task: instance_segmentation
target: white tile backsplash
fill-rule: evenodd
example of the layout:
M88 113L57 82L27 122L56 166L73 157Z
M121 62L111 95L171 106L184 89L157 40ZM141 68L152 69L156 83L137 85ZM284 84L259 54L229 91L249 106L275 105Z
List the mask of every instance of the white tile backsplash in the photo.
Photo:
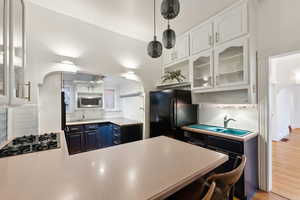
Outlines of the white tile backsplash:
M218 106L218 104L210 105L199 104L199 118L198 120L200 124L205 124L224 127L224 116L226 115L237 120L236 122L232 121L229 123L229 127L257 132L258 130L258 111L256 106L243 106L237 107L239 106L226 107L222 108L222 106Z
M72 121L81 120L84 113L85 119L86 120L92 119L90 120L96 119L111 118L115 118L122 117L123 115L121 111L106 111L102 109L78 109L71 113L67 113L66 116L66 121Z

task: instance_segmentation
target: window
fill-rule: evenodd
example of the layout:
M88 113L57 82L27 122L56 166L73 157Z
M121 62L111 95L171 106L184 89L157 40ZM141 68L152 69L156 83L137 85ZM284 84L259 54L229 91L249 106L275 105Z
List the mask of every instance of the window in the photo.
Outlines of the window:
M115 110L116 108L116 101L115 103L116 96L115 89L105 89L104 94L104 99L105 109L108 110Z

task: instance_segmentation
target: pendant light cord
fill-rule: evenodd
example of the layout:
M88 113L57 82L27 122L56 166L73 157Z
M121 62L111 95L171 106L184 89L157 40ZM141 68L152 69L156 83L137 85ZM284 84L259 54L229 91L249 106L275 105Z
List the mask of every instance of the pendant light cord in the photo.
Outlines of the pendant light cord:
M154 37L156 37L156 0L154 0Z

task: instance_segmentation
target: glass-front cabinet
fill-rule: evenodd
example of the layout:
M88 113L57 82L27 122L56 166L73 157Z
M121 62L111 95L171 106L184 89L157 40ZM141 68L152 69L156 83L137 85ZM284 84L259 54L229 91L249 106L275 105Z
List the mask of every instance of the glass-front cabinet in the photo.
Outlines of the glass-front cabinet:
M192 84L193 89L206 89L211 88L214 86L213 79L213 55L211 50L204 52L193 57L191 64L192 64L192 75L193 79Z
M10 23L9 27L11 40L10 41L10 78L11 100L11 104L18 104L30 99L30 95L29 90L30 84L25 84L24 76L25 62L25 6L23 0L15 0L10 2Z
M216 87L234 86L247 84L248 82L248 42L247 38L243 39L240 39L229 42L215 49L215 81Z

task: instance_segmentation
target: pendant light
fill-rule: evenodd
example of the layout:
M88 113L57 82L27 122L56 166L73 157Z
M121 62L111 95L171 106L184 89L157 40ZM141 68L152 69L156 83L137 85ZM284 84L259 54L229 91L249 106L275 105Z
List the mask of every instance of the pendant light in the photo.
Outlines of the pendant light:
M163 44L166 49L170 49L174 47L176 42L176 34L174 30L170 29L169 19L168 22L168 29L163 32Z
M157 41L156 30L156 3L155 1L157 0L154 0L154 37L153 41L152 41L148 44L147 51L149 56L153 58L157 58L161 56L162 54L162 46L161 42Z
M161 13L164 18L169 20L173 19L178 16L178 15L180 11L180 5L179 0L163 0L161 6Z

